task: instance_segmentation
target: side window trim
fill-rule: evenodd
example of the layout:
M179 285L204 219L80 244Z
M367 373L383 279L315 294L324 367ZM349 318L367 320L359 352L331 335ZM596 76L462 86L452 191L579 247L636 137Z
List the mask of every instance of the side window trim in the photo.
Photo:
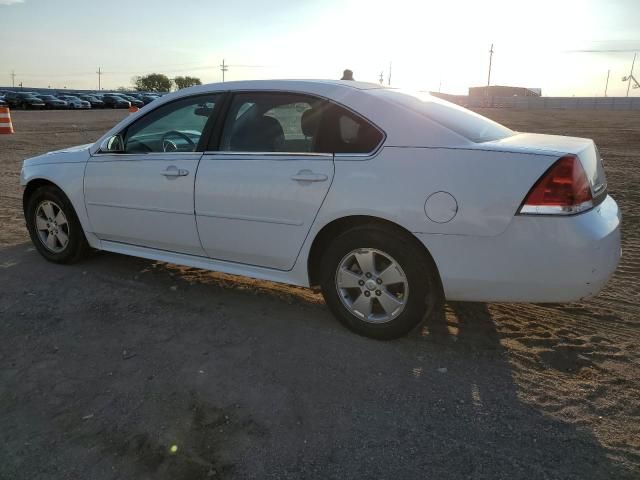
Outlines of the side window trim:
M265 157L265 156L272 157L288 157L293 158L308 157L333 158L334 154L332 153L310 152L277 152L235 151L207 150L203 153L208 155L236 157L254 157L258 156Z
M222 139L222 133L235 92L225 91L221 102L219 104L220 108L211 127L205 143L202 146L204 152L218 151L220 147L220 143Z

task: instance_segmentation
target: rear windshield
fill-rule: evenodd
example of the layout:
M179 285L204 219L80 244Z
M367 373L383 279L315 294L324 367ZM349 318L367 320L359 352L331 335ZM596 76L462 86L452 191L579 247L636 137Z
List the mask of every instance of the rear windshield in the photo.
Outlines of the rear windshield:
M424 93L398 90L385 90L384 94L392 101L409 108L425 116L473 142L479 143L501 139L514 135L513 131L502 125L467 109Z

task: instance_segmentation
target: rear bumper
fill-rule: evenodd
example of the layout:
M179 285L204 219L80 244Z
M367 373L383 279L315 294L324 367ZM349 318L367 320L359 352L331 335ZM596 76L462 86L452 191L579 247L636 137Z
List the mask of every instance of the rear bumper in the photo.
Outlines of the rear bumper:
M516 216L503 234L493 237L416 234L430 251L438 267L447 299L465 301L537 302L569 302L596 295L605 285L617 267L620 256L620 229L621 217L617 204L610 196L592 210L579 215L568 217L534 216Z

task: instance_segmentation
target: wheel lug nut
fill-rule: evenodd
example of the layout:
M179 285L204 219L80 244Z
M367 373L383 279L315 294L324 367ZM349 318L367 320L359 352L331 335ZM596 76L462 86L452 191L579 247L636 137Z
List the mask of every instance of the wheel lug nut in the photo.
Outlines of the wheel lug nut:
M378 284L382 284L382 281L379 277L377 280L376 278L376 283Z
M367 278L371 278L372 274L371 276L371 273L367 272L366 275Z
M380 290L376 290L376 295L379 296L381 295L381 291Z
M370 296L370 292L369 291L365 291L364 293L365 297L369 297Z
M362 280L361 280L358 282L360 286L364 286L365 282Z

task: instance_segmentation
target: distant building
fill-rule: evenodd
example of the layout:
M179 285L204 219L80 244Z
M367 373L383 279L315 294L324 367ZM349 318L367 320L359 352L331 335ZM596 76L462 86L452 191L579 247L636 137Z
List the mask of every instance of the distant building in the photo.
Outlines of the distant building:
M511 97L515 96L534 97L541 97L541 89L537 88L512 87L510 86L495 86L474 87L469 87L469 97Z

